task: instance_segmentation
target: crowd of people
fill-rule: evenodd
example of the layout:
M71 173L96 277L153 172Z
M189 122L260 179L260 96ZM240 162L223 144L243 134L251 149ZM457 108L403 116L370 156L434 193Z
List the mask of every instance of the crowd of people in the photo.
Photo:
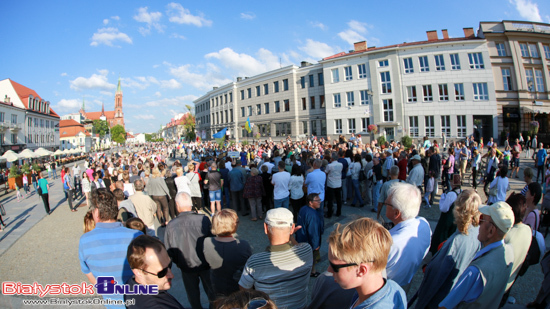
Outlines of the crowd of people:
M545 170L547 153L542 144L530 139L517 139L500 151L492 139L485 143L471 139L441 144L427 139L406 146L394 141L382 145L362 142L361 136L334 140L311 138L302 141L284 140L219 145L213 142L141 145L128 150L93 154L84 164L61 168L61 178L71 212L78 210L72 198L85 197L89 207L79 247L81 270L93 284L98 276L113 276L117 282L132 285L158 284L159 295L106 295L114 300L134 299L136 308L184 308L173 296L166 292L171 286L173 263L180 269L189 305L201 309L200 285L204 291L212 308L397 308L476 307L497 308L508 300L514 281L535 259L529 259L533 237L541 223L540 200L550 178ZM270 244L265 251L254 254L247 240L235 238L240 220L263 221L263 230ZM524 148L538 150L534 153L537 170L541 167L543 188L530 168L524 169L525 189L508 197L509 177L519 177L520 158L534 158ZM344 207L365 207L376 213L376 219L360 218L334 228L328 236L323 232L333 216L340 217ZM423 204L426 209L438 204L441 215L433 233L427 220L418 215ZM422 284L409 300L411 282L429 251L433 255L425 267ZM45 207L49 214L47 179L37 180ZM543 307L549 303L542 288L533 306ZM330 264L327 273L315 267L324 257ZM311 299L307 299L310 277L315 279ZM465 179L472 176L472 188L466 188ZM328 240L328 252L322 252L321 245ZM482 185L486 194L478 195L477 188ZM540 258L546 252L539 249Z

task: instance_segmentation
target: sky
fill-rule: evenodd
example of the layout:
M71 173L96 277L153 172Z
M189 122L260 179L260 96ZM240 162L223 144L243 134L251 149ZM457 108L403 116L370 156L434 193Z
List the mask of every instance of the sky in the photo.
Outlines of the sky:
M50 102L55 112L61 115L78 112L84 99L87 111L100 111L103 102L106 110L113 110L117 80L121 80L126 130L138 133L156 132L176 115L187 111L185 106L214 88L235 81L238 76L250 76L303 61L314 63L332 54L353 49L353 42L367 40L368 46L384 46L400 43L426 40L426 31L435 30L448 29L449 37L462 37L464 27L472 27L477 31L480 21L524 20L550 23L550 1L535 0L391 1L268 1L158 1L123 0L65 1L5 0L0 2L3 24L0 30L3 45L0 49L0 80L8 78L35 90L42 98Z

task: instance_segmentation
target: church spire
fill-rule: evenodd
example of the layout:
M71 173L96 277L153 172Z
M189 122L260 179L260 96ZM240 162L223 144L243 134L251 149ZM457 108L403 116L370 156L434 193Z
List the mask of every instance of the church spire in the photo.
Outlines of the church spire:
M104 102L102 102L102 109L101 116L105 116L104 111Z
M119 76L117 90L116 92L118 93L122 93L121 86L121 80Z
M81 110L83 112L85 112L85 100L83 97L83 100Z

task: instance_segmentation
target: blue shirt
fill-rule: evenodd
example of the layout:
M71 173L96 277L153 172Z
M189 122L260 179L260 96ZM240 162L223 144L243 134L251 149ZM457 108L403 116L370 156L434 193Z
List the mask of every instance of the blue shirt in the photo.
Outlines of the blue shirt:
M48 183L46 179L42 178L38 180L38 185L41 189L42 190L42 194L48 194Z
M403 309L407 308L407 300L406 295L404 291L398 284L393 281L389 279L384 279L385 283L383 287L368 298L356 307L354 307L358 309L371 308L381 308L385 309L388 308ZM355 304L358 300L359 296L356 291L352 299L352 304L349 309L353 309Z
M310 172L307 176L305 183L306 187L307 185L307 190L308 194L314 193L318 193L321 200L322 201L324 201L325 194L325 190L326 174L319 169L314 169L314 171Z
M441 307L449 308L454 308L462 301L469 303L475 301L482 294L484 286L482 277L479 269L475 266L469 266L460 277L456 284L443 301L438 305ZM500 246L504 246L504 241L502 240L488 245L479 251L474 257L473 261L490 251Z
M344 158L339 158L337 161L343 165L342 171L342 175L341 179L346 179L347 172L349 167L348 161Z
M547 153L546 149L540 149L537 153L537 165L540 166L544 165L544 162L547 155Z
M316 210L308 206L305 206L300 209L297 220L297 226L301 226L303 227L296 232L296 239L299 243L306 242L310 244L313 250L319 248L321 244L321 240L323 223L321 218Z
M241 170L237 168L233 168L229 173L230 186L230 190L233 191L240 191L244 189L245 180L245 176L241 171Z

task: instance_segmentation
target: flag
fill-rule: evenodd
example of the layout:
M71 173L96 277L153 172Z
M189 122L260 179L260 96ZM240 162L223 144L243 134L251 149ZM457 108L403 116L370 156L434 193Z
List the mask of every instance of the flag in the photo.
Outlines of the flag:
M251 134L251 126L249 116L245 124L245 128L249 134L250 132Z
M225 139L227 128L224 128L212 136L216 139L216 141L220 147L222 147L225 141Z

